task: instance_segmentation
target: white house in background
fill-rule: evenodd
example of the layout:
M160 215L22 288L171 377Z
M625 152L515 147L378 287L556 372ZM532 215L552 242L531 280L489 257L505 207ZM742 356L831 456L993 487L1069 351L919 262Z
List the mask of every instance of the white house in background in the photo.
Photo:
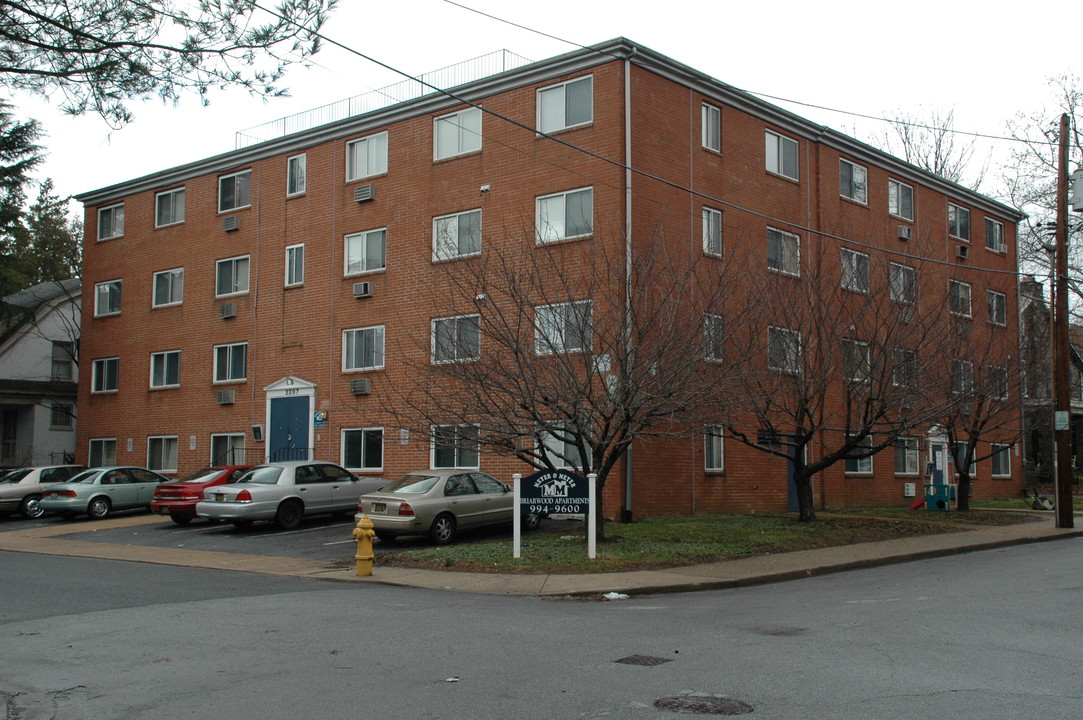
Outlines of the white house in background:
M0 467L70 463L75 451L76 405L78 374L78 348L80 329L81 279L42 283L5 297L0 304Z

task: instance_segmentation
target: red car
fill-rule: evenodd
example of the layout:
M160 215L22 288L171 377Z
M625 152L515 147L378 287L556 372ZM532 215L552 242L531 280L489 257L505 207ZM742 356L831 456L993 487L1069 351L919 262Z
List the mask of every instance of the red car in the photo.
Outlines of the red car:
M225 466L223 467L207 467L178 482L162 484L156 487L150 505L151 512L155 514L169 515L173 522L183 526L196 517L196 504L203 499L203 491L209 487L236 482L251 466Z

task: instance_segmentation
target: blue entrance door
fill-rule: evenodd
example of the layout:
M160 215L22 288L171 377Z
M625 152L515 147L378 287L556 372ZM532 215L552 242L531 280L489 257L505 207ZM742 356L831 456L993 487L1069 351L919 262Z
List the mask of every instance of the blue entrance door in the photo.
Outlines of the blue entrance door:
M309 460L309 397L295 397L272 398L270 412L270 429L268 441L268 461Z

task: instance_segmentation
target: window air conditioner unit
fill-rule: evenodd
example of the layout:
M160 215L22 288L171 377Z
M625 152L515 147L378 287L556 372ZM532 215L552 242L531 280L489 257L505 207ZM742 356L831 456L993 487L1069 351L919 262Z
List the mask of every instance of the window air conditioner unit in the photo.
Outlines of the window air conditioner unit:
M904 484L903 493L904 491L904 497L916 497L916 483L912 482L908 482Z
M968 246L964 245L957 245L956 255L958 259L964 260L968 258L969 250Z
M353 288L353 296L356 298L365 298L373 296L372 295L371 281L363 281L361 282L354 283Z
M354 200L359 203L375 200L375 190L374 185L370 184L357 186L355 189Z
M224 303L219 306L219 312L220 318L225 319L234 318L236 315L236 303Z
M371 380L368 378L352 379L350 385L351 393L356 396L365 395L369 395L371 392Z
M217 402L221 405L230 405L235 403L235 390L229 389L231 390L217 390Z
M264 442L264 424L255 424L251 426L252 432L253 442Z
M903 241L907 241L911 240L912 236L912 227L905 225L898 225L897 229L897 233L898 239Z
M1007 251L1007 245L1002 243L997 246L997 251L1001 253L1006 253Z
M239 230L239 218L236 216L230 216L223 219L223 231L229 232Z

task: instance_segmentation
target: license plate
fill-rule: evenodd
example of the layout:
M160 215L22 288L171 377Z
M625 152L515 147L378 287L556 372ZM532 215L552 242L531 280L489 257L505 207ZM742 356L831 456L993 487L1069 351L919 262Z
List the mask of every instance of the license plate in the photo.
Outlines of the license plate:
M220 493L216 493L214 496L216 501L221 502L223 502L225 498L224 494Z
M386 511L386 503L374 503L373 508L373 512L381 513Z
M161 507L158 512L162 515L168 515L170 514L169 509L165 507Z

